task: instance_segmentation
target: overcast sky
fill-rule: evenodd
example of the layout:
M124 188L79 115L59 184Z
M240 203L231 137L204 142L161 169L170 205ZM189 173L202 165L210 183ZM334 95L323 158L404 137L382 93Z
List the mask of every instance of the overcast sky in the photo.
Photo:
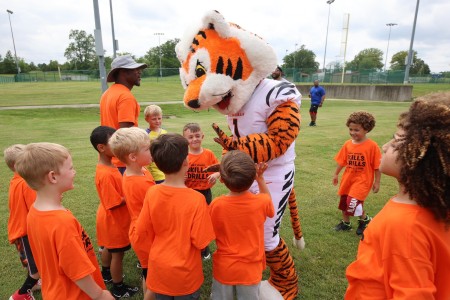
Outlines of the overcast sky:
M341 50L344 14L350 14L346 57L346 61L352 60L357 53L366 48L378 48L386 55L389 32L388 23L397 23L391 29L388 62L397 51L408 51L410 44L416 5L416 0L336 0L330 5L324 0L279 0L275 1L261 0L196 0L192 1L178 0L157 1L151 0L112 0L115 36L119 43L119 52L129 52L138 57L143 56L149 49L158 45L158 36L154 33L165 33L160 38L160 43L183 36L185 26L199 21L207 10L215 9L222 13L227 21L238 24L245 29L261 36L273 46L281 63L284 56L302 45L316 54L316 60L323 68L328 15L330 10L328 40L326 54L326 64L335 61L343 61ZM14 54L7 9L12 11L11 20L17 55L29 63L47 63L51 60L57 60L60 64L65 62L64 52L70 42L69 33L71 29L84 30L93 36L95 27L93 0L0 0L0 53L3 57L9 49ZM449 24L450 0L422 0L419 9L413 48L418 52L418 57L422 59L429 65L432 72L450 71L450 28ZM109 0L98 0L100 11L103 46L108 57L113 55Z

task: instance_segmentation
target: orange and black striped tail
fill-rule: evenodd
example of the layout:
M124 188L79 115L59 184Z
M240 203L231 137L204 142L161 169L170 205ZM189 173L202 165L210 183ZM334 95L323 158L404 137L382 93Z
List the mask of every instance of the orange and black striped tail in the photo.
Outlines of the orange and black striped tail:
M299 291L298 286L298 275L295 268L293 259L289 252L288 248L284 241L280 237L280 241L277 247L273 250L269 252L266 252L266 262L270 269L270 274L269 283L278 290L285 300L292 300L296 299Z
M291 224L295 238L296 240L300 240L303 235L298 210L296 199L295 191L294 188L293 188L290 194L289 199L289 204L290 214Z

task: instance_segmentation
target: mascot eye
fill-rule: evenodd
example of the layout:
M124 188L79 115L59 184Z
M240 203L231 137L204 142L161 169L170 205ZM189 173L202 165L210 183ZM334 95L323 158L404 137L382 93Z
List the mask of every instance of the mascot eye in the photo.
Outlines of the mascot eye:
M198 78L206 74L206 70L202 65L198 63L196 67L195 73L197 78Z

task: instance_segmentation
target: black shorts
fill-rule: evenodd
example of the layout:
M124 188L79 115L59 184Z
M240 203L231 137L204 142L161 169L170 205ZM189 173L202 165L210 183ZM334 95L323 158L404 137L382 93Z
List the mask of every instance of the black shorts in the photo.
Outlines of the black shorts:
M127 246L120 248L111 248L113 249L107 248L107 249L110 253L114 253L125 252L131 249L131 245L127 245Z
M315 104L311 104L309 112L313 112L317 113L319 106L320 105Z
M208 205L210 204L212 200L212 196L211 189L206 189L208 190L195 190L201 193L205 196L206 201Z
M30 275L36 274L38 272L35 261L34 260L28 238L27 236L24 236L14 241L14 243L19 254L20 259L23 266L28 269Z

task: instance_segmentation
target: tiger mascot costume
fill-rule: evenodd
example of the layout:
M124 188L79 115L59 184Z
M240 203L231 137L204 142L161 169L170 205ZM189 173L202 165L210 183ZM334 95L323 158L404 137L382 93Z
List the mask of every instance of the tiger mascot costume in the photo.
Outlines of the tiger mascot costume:
M211 11L205 15L201 25L185 35L176 46L176 52L181 64L180 73L181 81L185 89L184 100L185 107L195 110L204 110L212 107L227 116L228 123L233 135L228 137L216 124L212 125L218 136L215 141L221 144L225 150L237 149L246 152L257 162L267 162L269 167L264 174L272 197L276 213L274 217L266 220L264 231L266 262L270 269L270 277L268 281L262 281L260 291L261 299L295 299L298 293L298 276L292 258L284 241L280 238L279 227L287 204L289 204L292 226L294 230L294 246L302 250L305 245L300 225L294 189L295 160L295 140L300 130L300 115L299 111L301 95L292 83L265 79L277 67L277 60L274 50L258 36L247 31L235 24L227 23L218 11ZM259 192L256 182L251 188L251 192Z

